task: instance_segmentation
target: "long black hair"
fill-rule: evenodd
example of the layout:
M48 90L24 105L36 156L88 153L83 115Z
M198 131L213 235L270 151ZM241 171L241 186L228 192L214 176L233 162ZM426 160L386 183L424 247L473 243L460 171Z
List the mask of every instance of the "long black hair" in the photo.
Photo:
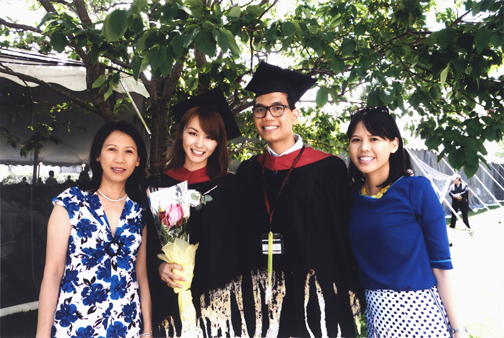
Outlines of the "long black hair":
M90 181L80 183L81 189L93 193L99 189L101 183L103 172L101 165L97 158L100 154L104 143L107 137L114 131L119 131L130 136L134 141L137 147L137 151L140 162L139 166L135 167L134 171L129 177L126 182L125 188L129 198L136 202L144 202L145 198L140 187L140 182L144 174L148 157L146 147L143 139L137 128L131 123L124 121L108 122L100 128L94 137L89 156L89 162L93 175Z
M388 178L378 186L383 187L394 182L402 176L410 176L412 172L408 153L404 150L403 141L398 127L394 119L390 114L388 108L383 106L375 106L362 108L352 113L350 124L347 131L347 136L349 140L353 134L358 123L362 122L367 131L373 135L390 140L398 139L398 148L396 152L390 154L389 160L390 170ZM350 160L349 169L349 177L352 184L361 185L365 180L364 175Z

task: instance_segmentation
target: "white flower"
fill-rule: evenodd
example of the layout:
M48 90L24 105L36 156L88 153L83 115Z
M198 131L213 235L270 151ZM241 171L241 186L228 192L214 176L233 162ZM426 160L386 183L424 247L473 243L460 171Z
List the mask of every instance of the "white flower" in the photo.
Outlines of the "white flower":
M188 189L184 194L183 199L183 203L191 206L194 207L198 206L200 203L201 195L198 191L193 189Z

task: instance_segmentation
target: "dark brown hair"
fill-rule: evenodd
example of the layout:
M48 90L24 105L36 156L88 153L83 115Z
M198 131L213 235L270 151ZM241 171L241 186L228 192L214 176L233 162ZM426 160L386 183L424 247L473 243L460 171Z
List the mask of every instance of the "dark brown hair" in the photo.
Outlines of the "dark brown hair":
M184 130L191 120L197 116L202 129L208 135L217 142L217 147L208 159L207 166L207 174L211 180L226 175L229 164L229 155L227 149L227 137L223 120L220 114L212 109L207 107L195 107L188 110L183 116L178 127L174 142L170 148L166 160L161 163L168 170L180 167L184 165L186 155L183 147L182 138Z

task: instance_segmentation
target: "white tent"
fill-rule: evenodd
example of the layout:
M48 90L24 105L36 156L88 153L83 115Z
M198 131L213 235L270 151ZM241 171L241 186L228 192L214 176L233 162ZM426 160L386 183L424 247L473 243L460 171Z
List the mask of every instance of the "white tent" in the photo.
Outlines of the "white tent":
M89 100L86 90L85 69L82 63L31 53L0 49L0 67L7 67L14 71L34 76L49 83L65 87L73 92L72 94L84 100ZM53 135L63 140L62 144L57 145L47 141L38 156L38 161L48 165L61 166L67 166L80 165L86 161L91 141L94 134L104 122L101 117L93 113L84 113L83 109L76 109L56 118L81 123L87 130L58 131ZM16 135L22 142L30 137L31 131L26 127L34 122L45 123L51 122L50 118L38 116L29 103L20 109L21 117L14 122L10 121L4 112L0 113L0 125L8 128L10 133ZM134 116L138 116L137 107L143 107L143 98L148 96L144 86L125 74L121 81L121 85L117 90L118 95L132 95L133 103L128 111L123 113L119 118L133 122ZM33 165L33 152L27 157L21 157L19 147L15 149L8 145L3 138L0 142L0 164L9 165ZM15 77L0 72L0 90L4 92L7 85L10 91L21 92L25 90L25 82ZM38 102L45 101L54 104L68 101L67 99L43 86L36 90L37 94L35 98ZM145 142L149 144L148 131L138 122L139 130L143 131ZM4 107L9 98L0 94L0 107ZM39 84L31 83L26 83L29 87L35 87Z
M490 170L482 163L480 163L480 168L472 178L468 179L463 170L459 173L464 181L468 184L470 190L469 199L469 208L474 211L491 206L500 206L499 201L504 201L504 177L494 166L500 166L497 164L490 165ZM452 178L456 171L449 165L447 160L443 158L438 162L436 153L426 150L415 150L408 148L407 150L410 155L412 165L416 175L426 176L429 177L441 201L445 207L447 214L450 214L450 208L451 199L448 195L448 190L452 182Z

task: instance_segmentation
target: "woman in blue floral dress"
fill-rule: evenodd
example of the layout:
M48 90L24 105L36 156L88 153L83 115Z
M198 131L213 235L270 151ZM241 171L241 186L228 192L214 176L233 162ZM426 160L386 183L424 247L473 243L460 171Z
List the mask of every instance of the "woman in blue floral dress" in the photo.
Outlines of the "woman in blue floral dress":
M93 177L87 186L69 188L53 200L55 205L48 224L47 254L43 280L40 292L37 337L70 337L74 338L95 337L129 337L152 336L150 295L146 270L146 230L144 219L144 200L139 183L145 169L147 158L145 145L137 129L126 121L106 123L97 133L91 146L90 159Z

